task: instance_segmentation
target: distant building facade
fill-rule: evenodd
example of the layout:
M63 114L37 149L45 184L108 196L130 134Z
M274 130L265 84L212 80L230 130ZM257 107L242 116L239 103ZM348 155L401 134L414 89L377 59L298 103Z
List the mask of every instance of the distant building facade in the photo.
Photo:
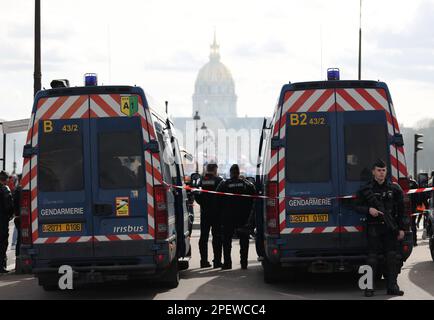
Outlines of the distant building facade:
M229 167L234 163L240 164L242 171L248 175L254 175L258 152L259 139L264 118L238 117L237 108L237 98L234 80L230 71L221 61L219 47L214 34L214 40L212 44L208 62L200 69L195 82L194 93L192 97L192 118L181 117L173 119L176 127L183 137L184 146L192 155L196 157L196 127L197 129L199 171L202 172L203 166L209 162L218 162L221 174L228 173ZM193 117L198 113L200 120L194 122Z

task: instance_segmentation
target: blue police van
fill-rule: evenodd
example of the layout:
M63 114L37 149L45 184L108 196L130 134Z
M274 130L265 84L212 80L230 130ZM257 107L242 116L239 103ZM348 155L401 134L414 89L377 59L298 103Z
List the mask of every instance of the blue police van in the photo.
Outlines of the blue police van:
M40 91L35 98L24 152L23 181L23 192L21 204L22 235L21 265L31 269L39 280L39 284L48 290L57 288L60 267L64 265L73 267L74 283L100 282L108 280L154 278L169 287L176 287L179 282L179 271L189 267L187 254L190 250L190 237L188 225L187 197L185 191L173 188L184 184L184 175L178 142L171 123L166 116L156 112L148 97L141 88L128 86L97 86L90 76L88 86L71 88L60 85L52 89Z
M322 81L287 84L283 86L271 121L264 123L258 163L257 185L262 187L262 193L270 198L260 202L257 208L257 228L256 247L264 268L264 281L269 282L281 280L283 270L288 275L298 267L312 272L331 272L352 270L365 263L367 251L366 218L355 211L352 200L342 197L355 195L358 190L370 177L371 166L378 157L387 161L389 179L407 189L407 172L402 139L388 87L385 83L372 81L343 81L333 77L328 81ZM411 231L407 231L401 253L405 261L410 254L412 249ZM405 196L407 214L412 214L408 196Z

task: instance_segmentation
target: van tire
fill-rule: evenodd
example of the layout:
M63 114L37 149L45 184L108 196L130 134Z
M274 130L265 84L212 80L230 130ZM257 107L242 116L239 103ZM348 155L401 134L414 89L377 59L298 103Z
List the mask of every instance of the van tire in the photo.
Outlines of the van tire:
M434 239L432 236L429 240L429 246L432 260L434 261Z
M189 261L185 260L180 260L182 261L178 261L178 270L180 271L187 270L189 267Z
M262 264L264 271L264 282L268 284L272 284L282 280L282 270L281 266L274 264L273 264L268 260L266 256L265 256L263 261Z
M162 278L162 284L165 288L172 289L178 287L179 283L179 279L178 261L175 259L169 266L167 270L163 273Z
M42 285L44 291L51 292L59 290L58 286L57 285L49 284L46 284Z

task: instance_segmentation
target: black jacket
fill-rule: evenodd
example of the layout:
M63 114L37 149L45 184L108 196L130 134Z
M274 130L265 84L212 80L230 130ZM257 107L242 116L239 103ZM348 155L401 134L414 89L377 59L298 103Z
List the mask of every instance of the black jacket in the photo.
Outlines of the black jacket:
M355 209L359 212L366 215L368 224L384 224L384 219L382 215L374 217L369 214L369 208L373 207L378 210L392 216L400 230L407 230L408 226L408 222L404 210L404 195L401 187L397 184L386 181L381 186L377 181L372 180L360 189L357 196L357 204Z
M0 184L0 218L10 220L14 214L14 211L13 200L11 192L8 186Z
M251 213L253 205L253 198L236 196L219 196L219 206L221 221L222 225L230 225L236 227L242 227L248 224L249 217ZM220 183L217 189L217 191L221 192L239 194L254 195L256 192L255 186L247 180L239 179L228 179Z
M210 222L215 221L215 219L218 219L218 206L217 201L218 197L217 195L203 192L204 193L195 193L195 198L196 202L200 205L201 209L201 219L210 219ZM198 186L205 190L216 191L217 187L223 180L221 177L210 174L206 174L201 180Z

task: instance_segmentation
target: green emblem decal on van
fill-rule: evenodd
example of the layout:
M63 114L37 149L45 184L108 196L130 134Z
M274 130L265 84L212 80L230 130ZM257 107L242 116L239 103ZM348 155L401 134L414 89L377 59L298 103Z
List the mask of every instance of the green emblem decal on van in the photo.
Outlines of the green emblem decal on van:
M121 99L121 112L126 115L128 116L132 116L138 112L138 97L136 96L122 96Z

